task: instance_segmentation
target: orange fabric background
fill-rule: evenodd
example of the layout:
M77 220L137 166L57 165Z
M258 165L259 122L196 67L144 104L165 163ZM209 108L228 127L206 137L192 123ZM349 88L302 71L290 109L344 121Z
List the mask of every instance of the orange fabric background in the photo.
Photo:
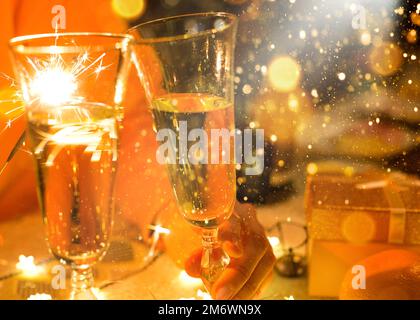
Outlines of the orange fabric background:
M146 104L139 81L132 71L129 82L127 99L125 104L126 114L123 131L121 133L119 167L117 177L117 209L122 212L130 220L144 226L146 222L150 222L154 216L156 211L161 210L173 197L164 168L156 163L155 156L156 143L152 129L152 118L146 107ZM14 36L54 32L51 25L54 15L50 11L58 2L54 0L1 0L0 6L0 71L13 77L7 46L8 40ZM31 155L20 150L0 178L0 219L4 219L29 210L36 207L35 179ZM110 0L62 0L58 3L66 8L66 28L65 32L78 32L82 31L101 32L124 32L127 28L126 23L117 17L112 11ZM0 135L0 145L3 138L21 135L17 131L22 130L23 116L21 125L16 122L9 130L9 136ZM0 161L6 157L11 148L0 148ZM4 79L0 79L0 88L5 88L11 84ZM0 131L5 125L5 119L0 118Z

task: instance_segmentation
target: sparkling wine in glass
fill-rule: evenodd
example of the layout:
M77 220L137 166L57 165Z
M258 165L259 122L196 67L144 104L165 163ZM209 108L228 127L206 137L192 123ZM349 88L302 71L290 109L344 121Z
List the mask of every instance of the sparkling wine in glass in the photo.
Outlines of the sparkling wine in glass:
M39 200L50 250L55 257L72 268L72 299L94 299L92 266L104 256L108 247L113 219L114 206L113 201L114 181L117 159L118 129L121 112L120 108L128 66L131 37L123 35L76 33L62 33L20 37L12 39L10 43L16 73L25 105L27 121L27 132L36 166Z
M166 18L142 24L130 29L129 33L134 36L136 42L134 48L135 55L134 60L148 100L150 109L153 115L160 147L170 146L165 155L161 155L165 161L169 176L180 212L188 222L201 228L202 234L203 253L201 265L203 282L209 289L229 262L229 258L220 245L217 235L218 226L230 217L233 211L236 195L234 147L234 105L233 62L236 28L236 16L224 13L203 13ZM163 139L165 132L174 132ZM208 141L202 143L197 147L197 141Z
M182 163L181 155L178 151L175 163L167 163L169 175L181 212L187 221L199 227L210 229L215 228L230 216L234 204L235 194L235 167L234 162L229 160L222 164L223 153L229 152L229 158L233 153L233 140L230 134L234 128L234 115L232 105L223 99L215 96L195 94L175 94L153 100L152 111L157 130L170 128L176 135L176 142L181 140L180 134L182 123L184 123L186 136L190 135L195 130L200 130L211 138L211 131L217 129L227 129L229 133L228 144L224 145L221 139L217 139L217 147L213 144L210 151L217 151L212 153L208 152L206 161L198 161L204 156L201 149L192 149L195 142L186 140L186 149L190 154L189 160L194 157L197 161L190 161Z

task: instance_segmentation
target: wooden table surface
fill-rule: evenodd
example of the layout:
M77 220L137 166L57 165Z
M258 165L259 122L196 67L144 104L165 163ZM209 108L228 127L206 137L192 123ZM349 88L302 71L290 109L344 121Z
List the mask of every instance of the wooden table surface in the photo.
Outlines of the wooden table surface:
M176 299L189 298L201 299L206 297L205 292L200 280L188 277L167 255L163 253L152 259L146 259L149 249L142 243L138 241L131 241L129 245L133 258L126 261L114 262L102 261L95 268L95 286L100 289L100 297L106 299ZM25 215L17 219L4 222L0 224L0 299L26 299L29 295L37 293L48 293L55 299L68 299L68 290L53 290L50 285L53 275L49 269L59 263L49 254L44 235L42 221L39 213ZM303 196L296 196L280 204L258 207L258 218L267 229L277 221L292 217L294 221L304 222L303 201ZM259 299L283 299L292 295L295 299L308 299L306 288L307 282L305 277L292 279L279 276L275 273L270 285L260 294ZM43 267L44 271L39 276L31 277L17 270L16 264L19 260L19 255L31 256L35 257L35 261Z

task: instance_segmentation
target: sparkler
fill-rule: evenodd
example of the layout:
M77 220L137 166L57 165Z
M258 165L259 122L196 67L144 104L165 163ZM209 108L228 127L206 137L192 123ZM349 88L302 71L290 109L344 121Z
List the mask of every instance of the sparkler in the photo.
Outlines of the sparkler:
M46 166L51 166L64 145L86 145L85 151L92 153L91 162L99 161L103 150L98 150L103 134L108 132L112 139L116 137L114 123L100 123L106 129L102 132L92 130L92 120L88 110L76 106L85 100L81 97L77 96L78 82L83 75L87 77L95 75L98 80L99 74L112 65L104 66L103 60L107 53L103 53L93 60L89 55L89 48L77 57L76 62L72 62L70 67L66 65L65 61L60 53L60 47L54 45L49 48L52 55L47 59L27 58L27 62L35 70L35 75L24 81L22 86L16 95L17 99L12 101L25 101L27 106L40 105L44 108L50 108L52 113L60 120L64 109L71 112L82 124L67 126L50 135L38 129L37 133L44 139L34 149L36 154L41 153L45 147L50 142L56 145L46 161ZM22 135L9 155L6 162L0 170L0 176L25 139L25 134ZM6 127L0 134L7 128L10 128L15 118L7 123ZM24 46L17 46L17 52L24 52ZM25 108L20 106L7 112L9 113ZM2 75L11 81L14 87L14 80L6 75ZM115 159L117 150L111 150ZM22 113L17 117L21 117Z
M18 151L20 147L24 142L26 134L25 135L25 131L20 137L12 150L8 156L5 163L4 164L1 168L0 171L0 177L1 175L14 156L17 151Z
M11 90L4 90L1 94L0 101L0 105L10 105L15 107L9 109L5 112L2 113L8 118L4 125L4 127L0 129L0 137L5 134L11 131L12 125L22 117L24 113L22 112L24 108L21 97L19 93ZM25 133L22 133L17 139L15 144L7 156L5 162L1 164L0 171L0 176L6 168L16 153L24 143L25 139ZM5 74L0 72L0 77L4 78L10 82L10 88L15 88L15 80ZM1 99L6 95L5 99Z
M56 46L51 46L52 56L47 60L27 58L28 62L35 70L35 75L33 79L27 79L27 85L22 87L23 95L26 102L31 105L37 100L44 105L52 107L58 107L68 103L78 102L83 101L83 98L77 97L76 92L78 88L78 84L77 80L84 75L90 70L94 73L98 74L105 69L102 65L102 61L106 54L102 54L92 62L87 51L77 57L76 62L71 64L71 68L66 65ZM100 67L94 68L98 63ZM31 102L31 97L36 97Z

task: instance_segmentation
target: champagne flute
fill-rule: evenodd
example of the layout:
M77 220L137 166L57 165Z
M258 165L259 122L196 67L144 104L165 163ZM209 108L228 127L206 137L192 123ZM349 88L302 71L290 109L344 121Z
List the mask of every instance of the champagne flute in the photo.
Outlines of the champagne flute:
M208 290L229 262L229 257L223 250L218 240L218 226L230 217L233 211L236 195L234 152L234 104L233 62L236 28L237 24L235 16L225 13L200 13L167 18L144 23L132 28L128 31L136 40L134 47L134 60L149 102L149 107L153 115L158 139L161 143L157 153L158 161L165 162L180 211L186 220L195 226L201 228L203 252L201 264L202 279Z
M13 38L10 43L15 71L24 103L27 120L27 132L36 166L38 195L50 250L55 257L72 268L72 282L71 299L94 299L92 266L104 256L108 247L113 218L113 188L117 157L118 127L122 115L121 106L128 69L132 37L125 35L90 33L56 33Z

